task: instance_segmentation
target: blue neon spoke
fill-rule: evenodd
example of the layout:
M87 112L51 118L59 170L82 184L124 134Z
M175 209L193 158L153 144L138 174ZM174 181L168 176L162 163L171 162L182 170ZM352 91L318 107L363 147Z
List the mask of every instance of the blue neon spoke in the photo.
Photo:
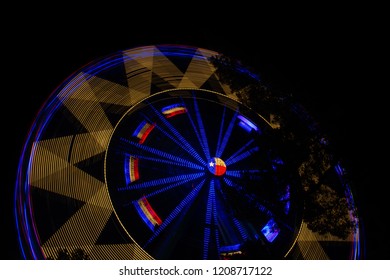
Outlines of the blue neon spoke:
M224 163L227 165L231 165L248 157L259 150L259 147L254 147L249 150L242 153L233 158L231 158Z
M236 111L230 122L228 127L225 133L220 147L215 156L220 158L222 155L233 130L234 125L238 115L238 110L236 110Z
M213 216L215 228L215 235L216 247L219 255L220 249L219 232L216 226L218 222L217 202L217 200L215 194L214 195L213 212ZM219 187L219 180L216 180L217 187ZM215 190L214 191L215 193Z
M212 220L212 213L213 207L215 200L214 179L210 181L210 186L208 196L206 211L206 215L205 220L206 225L210 225Z
M163 187L155 191L145 195L146 198L148 198L159 194L170 190L174 188L185 184L195 180L199 178L197 177L189 177L191 178L187 178L181 181L176 182L165 187Z
M199 162L204 165L206 164L206 163L194 149L191 145L186 142L188 144L183 144L183 142L179 140L172 135L161 127L157 125L156 128L160 131L167 137L173 141L176 145L182 149L187 153L194 158Z
M217 203L214 184L215 182L214 180L210 180L210 186L208 196L206 211L205 223L204 234L204 240L203 259L208 259L209 249L209 245L212 234L214 234L216 245L216 249L218 253L220 249L219 234L217 227L218 216L216 203ZM216 181L217 184L220 181ZM212 231L213 228L213 233Z
M257 209L261 212L268 216L269 218L274 217L274 214L265 206L253 198L247 198L249 199L248 203L251 203ZM235 183L231 180L226 177L224 177L224 181L227 185L236 189L239 193L243 193L244 192L244 188L238 184Z
M251 170L244 170L246 171L240 170L227 170L225 174L228 176L239 178L243 178L245 174L257 174L261 171L260 170L256 170L255 169Z
M160 112L151 105L152 106L150 106L158 117L162 122L169 130L173 135L171 135L164 130L159 126L158 125L156 126L159 130L176 143L180 147L201 163L203 164L201 165L206 165L206 163L195 150L179 132L174 128Z
M205 133L202 135L198 134L203 132L202 131L201 127L203 127L203 123L201 121L201 125L199 125L200 129L199 127L200 133L198 130L194 121L191 116L191 114L187 114L188 117L194 132L195 132L196 136L203 151L207 161L210 157L210 154L208 146L207 141L205 134ZM198 122L199 124L199 119ZM206 140L204 140L205 138ZM195 103L195 100L194 101ZM183 102L184 104L184 101ZM199 116L200 118L200 115ZM204 131L204 128L203 129Z
M214 180L210 180L210 184L208 196L206 210L205 224L204 233L204 242L203 259L208 259L208 253L211 234L212 217L213 209L215 206L215 195L214 184Z
M274 217L274 214L265 206L259 202L256 202L255 204L255 208L256 208L260 211L268 216L269 218Z
M205 227L204 230L204 234L203 251L203 259L208 259L208 255L209 245L211 235L211 231L210 227Z
M202 147L205 153L206 159L207 161L210 157L210 153L207 139L205 130L201 116L196 98L195 97L193 98L194 102L194 106L195 112L197 119L199 130L200 131Z
M223 179L226 184L231 187L234 187L235 185L235 183L231 180L226 177L223 178Z
M200 170L205 168L203 167L202 167L192 162L165 152L155 148L145 145L140 144L132 141L125 138L120 138L121 141L126 143L127 144L134 146L139 149L150 153L159 156L159 157L167 159L177 163L177 164L181 163L183 166L187 166L195 169L199 169Z
M217 155L219 151L220 150L220 146L222 139L223 130L225 117L226 107L224 107L222 116L220 128L218 138L216 152Z
M185 215L188 210L198 194L204 184L205 180L204 178L176 207L168 216L160 226L155 230L153 234L148 241L144 244L144 248L148 246L169 224L179 215Z
M247 231L242 223L231 213L226 213L225 207L218 207L221 200L220 199L224 200L229 206L229 200L223 192L220 192L221 198L216 196L214 212L214 220L218 225L217 229L215 232L216 244L218 252L220 252L219 232L218 229L223 227L226 231L227 236L230 241L231 242L241 243L248 239L248 235ZM237 186L230 180L229 184L234 187ZM215 183L218 184L221 182L216 180Z
M235 217L233 217L233 222L236 228L240 234L240 235L243 240L244 241L248 239L248 236L246 231L244 227L240 221Z
M259 202L255 202L255 203L254 207L258 209L261 212L265 214L270 218L274 217L274 214L265 206Z
M195 133L200 145L202 148L205 154L207 160L208 160L207 153L204 148L203 144L202 143L201 136L200 136L197 128L194 121L193 120L191 116L191 114L187 113L189 114L186 114L188 117L194 132L195 132ZM181 101L184 103L186 103L183 100Z
M254 139L249 140L245 145L244 145L233 154L227 159L226 158L225 163L230 161L230 160L234 158L241 153L254 142Z
M118 188L119 191L133 190L150 188L151 187L162 186L162 185L174 183L180 181L190 180L198 178L205 175L202 171L202 173L196 173L180 175L170 177L162 178L144 182L137 183L133 183L125 187Z
M204 167L198 165L188 161L173 161L162 159L144 156L142 155L132 153L131 156L135 157L139 159L142 159L146 161L150 161L154 162L163 163L169 165L174 165L186 167L193 169L200 170L204 170Z
M219 255L220 252L220 243L219 232L216 228L215 230L215 236L216 248ZM214 219L216 221L217 221L215 216Z

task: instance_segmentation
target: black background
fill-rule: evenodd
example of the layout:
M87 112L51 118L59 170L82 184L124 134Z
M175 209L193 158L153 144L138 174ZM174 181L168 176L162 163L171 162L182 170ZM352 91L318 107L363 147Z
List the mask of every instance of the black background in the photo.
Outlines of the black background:
M243 64L254 69L271 89L280 90L293 95L319 123L343 160L354 184L358 206L364 227L365 247L364 259L388 259L387 251L390 247L385 231L388 219L386 201L389 184L384 180L388 159L383 148L385 143L385 103L383 90L378 88L380 77L377 64L381 64L382 35L379 31L378 18L367 18L373 13L365 7L305 7L299 12L279 9L269 10L257 7L233 8L227 13L220 7L213 10L194 4L191 8L170 12L152 5L141 10L118 7L107 10L103 8L97 12L78 12L74 6L67 14L58 15L56 8L44 15L27 12L23 15L16 11L9 28L3 35L3 56L6 63L2 80L3 152L3 183L1 187L1 235L5 246L0 253L1 259L20 259L13 211L14 207L13 194L18 162L24 141L35 116L48 97L66 78L89 62L118 51L140 46L158 44L181 44L210 49L241 60Z

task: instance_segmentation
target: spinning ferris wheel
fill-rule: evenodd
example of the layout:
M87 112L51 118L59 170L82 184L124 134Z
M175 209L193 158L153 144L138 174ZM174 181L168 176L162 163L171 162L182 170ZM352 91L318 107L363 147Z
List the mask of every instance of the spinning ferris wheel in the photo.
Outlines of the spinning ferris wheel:
M219 53L201 48L170 45L158 45L125 50L91 63L71 76L52 94L35 121L21 157L16 190L17 220L21 249L25 258L32 259L54 258L59 250L81 250L92 259L308 259L359 258L359 225L350 185L344 179L345 169L338 163L333 163L320 175L337 178L337 191L348 204L348 218L355 227L343 239L331 233L317 232L308 222L305 214L311 204L307 202L304 170L310 161L297 165L286 145L277 113L267 109L262 111L243 101L242 92L234 89L221 74L212 58L220 57ZM257 76L238 64L228 64L229 71L258 82ZM302 116L299 105L288 103L289 113ZM316 135L307 117L295 119ZM325 145L326 140L314 137L317 145Z

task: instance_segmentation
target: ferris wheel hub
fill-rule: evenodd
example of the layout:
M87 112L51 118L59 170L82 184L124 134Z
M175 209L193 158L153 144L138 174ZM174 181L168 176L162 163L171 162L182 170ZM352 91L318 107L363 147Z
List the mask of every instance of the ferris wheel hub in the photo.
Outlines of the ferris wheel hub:
M226 166L225 162L221 159L217 157L213 157L208 163L208 170L213 174L216 176L221 176L225 174L226 170Z

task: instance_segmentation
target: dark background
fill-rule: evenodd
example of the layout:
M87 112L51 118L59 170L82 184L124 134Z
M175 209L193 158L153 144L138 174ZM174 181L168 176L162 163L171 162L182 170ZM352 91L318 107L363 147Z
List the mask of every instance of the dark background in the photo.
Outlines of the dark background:
M362 7L323 7L297 13L288 9L270 11L256 7L247 7L243 11L234 7L229 13L223 12L218 8L212 11L193 5L194 14L189 14L187 9L169 14L161 12L158 18L144 10L128 10L118 7L112 10L103 9L96 13L74 14L76 10L62 16L53 11L47 16L27 13L28 17L16 13L10 30L6 30L3 56L7 62L2 87L3 145L2 162L4 179L1 189L1 225L2 237L5 244L0 253L0 259L20 259L13 211L14 207L13 194L18 162L24 141L35 116L48 97L66 78L89 62L118 51L145 45L162 44L179 44L195 46L212 50L240 60L245 65L255 70L270 88L292 94L319 123L335 147L352 179L361 218L364 228L365 259L388 259L387 251L390 247L386 234L388 211L385 203L389 184L385 180L387 161L384 148L386 129L384 91L379 88L380 76L377 65L381 63L382 34L378 30L380 23L366 16L372 12ZM155 12L159 12L159 7L151 6Z

